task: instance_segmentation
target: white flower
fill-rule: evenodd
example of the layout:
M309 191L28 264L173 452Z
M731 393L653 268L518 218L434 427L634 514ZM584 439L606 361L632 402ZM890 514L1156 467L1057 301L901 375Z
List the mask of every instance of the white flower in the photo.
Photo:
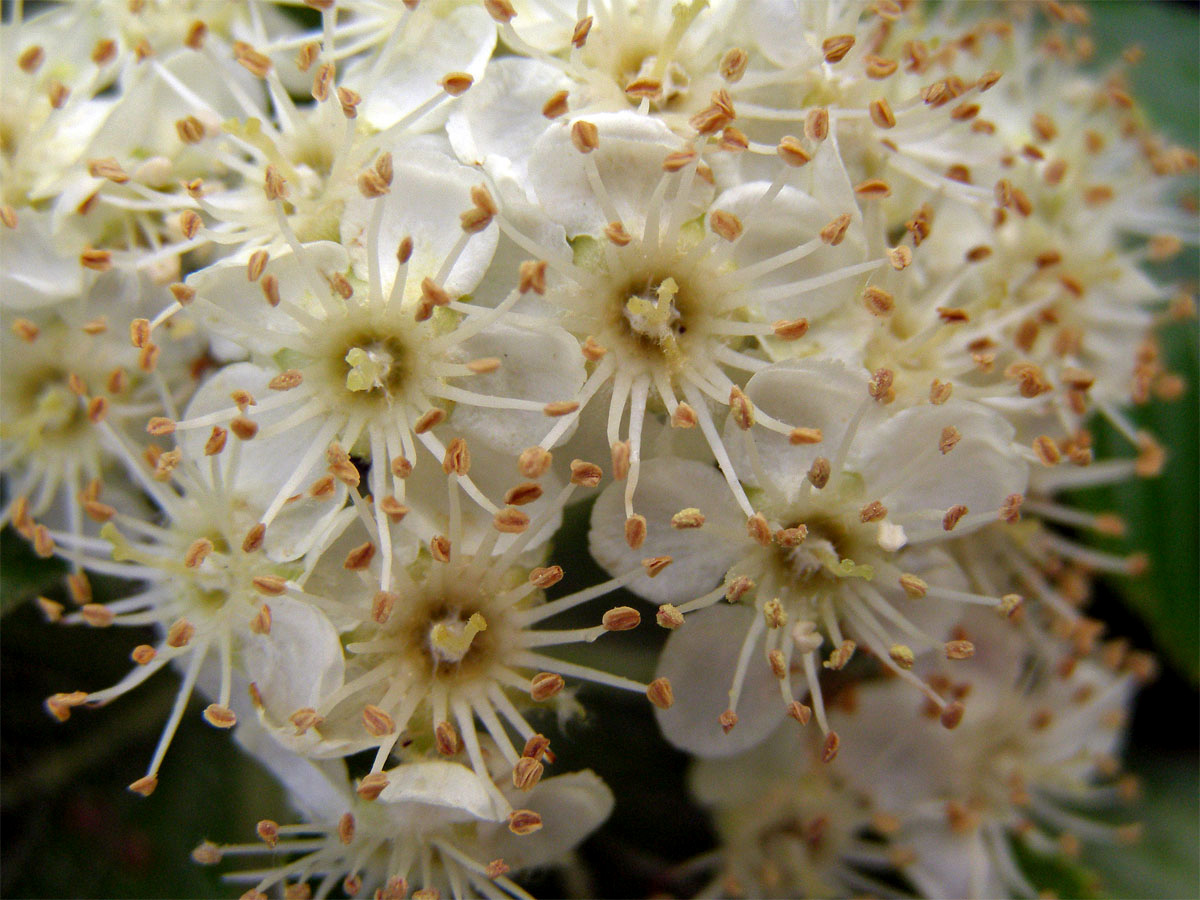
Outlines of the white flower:
M1017 862L1010 842L1017 840L1038 854L1075 853L1081 840L1128 840L1136 836L1137 826L1107 826L1089 817L1089 811L1128 794L1129 784L1115 781L1126 713L1138 680L1147 671L1144 657L1125 658L1120 646L1104 659L1078 659L1065 647L1019 630L1009 622L979 614L965 618L962 629L980 649L969 666L936 672L950 691L967 699L961 725L952 733L937 727L897 684L874 683L858 690L855 711L830 716L846 740L836 767L854 786L875 796L890 846L902 850L903 870L924 896L988 897L1036 895Z
M754 375L745 391L753 404L784 420L804 423L793 437L748 430L736 444L755 511L749 521L718 487L719 475L706 465L678 459L657 459L645 465L650 529L642 552L673 556L680 578L656 584L641 578L630 589L661 603L659 623L678 630L668 641L658 668L687 699L659 716L671 742L703 755L725 755L760 741L785 711L804 722L810 711L795 700L792 687L793 658L801 665L822 732L828 729L817 677L818 649L828 641L832 647L825 668L844 668L859 642L946 713L946 725L953 727L956 708L910 671L915 653L940 646L955 602L1000 605L1001 599L970 594L958 569L938 546L957 529L971 530L1014 512L1025 480L1024 464L1010 453L1011 428L984 408L956 402L911 408L891 415L868 391L867 380L830 363L777 364ZM593 508L592 553L610 572L627 566L629 551L620 532L619 500L610 487ZM723 598L743 605L736 609L707 610ZM838 735L828 732L827 755L837 752ZM740 430L730 421L727 436Z
M156 645L140 645L132 653L136 666L121 682L105 690L54 695L46 701L50 712L64 721L74 706L103 704L135 688L169 662L184 667L183 682L146 774L130 788L147 795L156 787L158 772L209 653L218 655L219 686L215 703L205 709L205 719L216 727L229 728L237 719L230 706L234 672L244 666L240 643L252 634L270 634L274 623L303 636L310 628L291 619L312 617L306 605L277 595L278 572L300 567L297 562L330 526L345 497L345 489L309 465L295 480L297 486L312 485L311 495L294 497L268 534L255 526L289 468L280 462L295 459L289 445L298 432L273 438L255 435L235 423L229 431L214 425L209 433L181 434L179 448L154 453L152 469L127 439L105 422L100 424L112 450L122 457L130 474L159 508L163 521L155 523L97 504L94 513L108 520L97 539L50 531L49 535L89 571L146 583L138 592L109 604L89 603L61 620L69 624L85 623L93 627L155 624L162 635ZM213 378L198 392L187 412L197 418L223 406L231 388L266 388L251 366L231 366ZM268 426L274 417L268 413L261 420Z
M387 772L388 784L369 801L356 796L342 762L318 763L291 755L260 732L240 731L238 741L286 785L291 803L301 811L307 824L281 825L266 819L257 825L262 844L220 845L205 841L193 853L194 860L211 865L225 857L271 855L285 860L269 868L228 874L229 879L254 885L244 896L260 899L271 886L283 883L286 889L320 878L314 896L325 897L340 883L346 894L404 898L411 887L417 897L530 897L506 873L562 863L569 851L606 819L613 805L612 794L590 770L547 778L520 799L524 805L501 824L492 813L487 793L471 770L456 763L435 760L407 762ZM502 789L515 796L511 786Z
M661 123L626 111L553 128L538 140L530 165L531 188L547 219L564 229L571 247L540 244L503 210L499 221L507 239L537 252L546 264L545 289L524 310L560 323L576 337L591 365L588 379L576 397L579 409L564 416L539 442L543 450L553 447L591 402L608 407L604 432L617 479L627 479L625 507L633 547L641 518L634 510L646 423L662 414L676 427L700 429L733 494L748 515L751 511L727 448L710 410L714 403L738 409L744 420L786 435L793 425L748 408L742 388L747 374L767 366L760 345L802 338L808 326L802 312L845 299L865 274L888 265L886 256L865 260L854 195L835 180L811 195L790 185L793 170L780 161L777 179L734 187L714 199L699 158ZM837 169L836 156L824 152L816 169Z
M601 476L598 467L576 460L572 480L533 520L514 505L506 508L478 549L464 547L459 495L470 463L464 442L454 441L447 455L450 519L448 532L433 539L427 552L387 568L388 577L381 581L376 539L357 544L367 529L353 525L341 542L332 544L311 574L280 585L280 592L328 612L334 621L348 622L344 661L330 624L313 623L322 630L318 652L297 655L278 652L248 656L249 676L256 684L261 718L280 742L313 756L343 755L367 747L377 749L370 776L378 781L393 751L412 745L451 757L465 750L473 769L486 782L487 768L475 726L478 718L512 770L514 783L528 788L541 775L540 766L531 772L509 736L515 732L524 742L536 737L525 712L561 693L565 676L646 694L657 706L671 703L669 683L661 680L650 685L547 655L540 648L594 641L606 632L627 630L640 624L640 615L628 606L609 610L593 628L537 629L537 624L626 584L644 571L640 564L613 580L547 602L544 591L563 578L561 566L530 566L526 551L579 485L594 486ZM401 523L393 547L413 547ZM310 699L314 674L319 672L323 693ZM489 788L498 810L507 811L507 802ZM646 560L646 567L661 570L670 560ZM502 553L493 552L501 536L512 538ZM532 482L523 493L537 493Z
M720 840L718 872L702 896L788 897L825 897L858 895L889 896L892 892L878 876L891 868L888 856L867 835L874 826L872 798L849 787L837 773L820 761L820 745L784 727L754 749L730 759L697 761L690 772L689 785L696 800L710 812Z

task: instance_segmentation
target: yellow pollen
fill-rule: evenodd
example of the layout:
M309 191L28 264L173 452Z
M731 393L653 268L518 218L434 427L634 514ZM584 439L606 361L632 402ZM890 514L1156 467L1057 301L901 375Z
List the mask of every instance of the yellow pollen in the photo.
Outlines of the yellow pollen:
M351 391L369 391L377 387L382 387L392 364L391 355L383 351L369 351L355 346L346 354L345 359L351 370L346 374L346 388Z

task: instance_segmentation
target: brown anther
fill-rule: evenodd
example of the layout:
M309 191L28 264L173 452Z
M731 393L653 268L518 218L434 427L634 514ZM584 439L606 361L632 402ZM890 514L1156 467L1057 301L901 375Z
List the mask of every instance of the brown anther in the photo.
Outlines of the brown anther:
M390 782L385 773L380 772L369 774L361 779L355 793L362 799L368 801L375 801Z
M60 722L69 720L71 709L86 702L88 697L87 693L80 691L69 693L56 693L44 701L45 709Z
M624 247L633 240L620 221L615 221L610 223L603 229L606 236L614 245Z
M638 549L643 543L645 539L647 530L647 526L645 517L639 514L634 514L626 519L624 530L625 538L628 545L631 549Z
M1062 460L1062 455L1056 442L1047 435L1041 435L1032 441L1032 449L1041 463L1046 466L1055 466Z
M807 319L801 318L792 320L776 320L771 326L773 335L778 339L786 341L798 340L806 334L809 328L809 323Z
M524 809L518 809L508 814L508 828L514 835L523 836L541 830L543 824L541 816L532 810Z
M942 431L938 445L939 449L942 454L947 454L960 442L962 435L955 426L946 426Z
M248 553L254 552L262 546L264 540L266 527L265 524L260 522L254 525L247 533L241 546L242 551Z
M91 60L98 66L103 66L112 61L116 56L118 49L116 42L110 39L102 39L97 41L93 48L91 55Z
M821 758L823 763L830 763L837 755L840 745L840 739L836 731L831 730L825 736L822 747Z
M174 433L176 429L176 424L173 420L163 417L152 417L148 422L146 429L147 433L156 436L166 436Z
M792 167L800 167L811 161L812 155L807 151L799 140L793 136L784 136L777 145L776 151L783 162Z
M670 709L674 702L673 688L668 678L661 677L652 681L647 687L647 697L654 706L660 709Z
M893 269L898 271L902 270L912 263L912 254L911 249L906 246L901 245L890 249L887 252L889 263Z
M786 705L786 714L797 721L800 725L807 725L811 718L812 712L811 708L797 701L794 700Z
M855 36L848 34L828 37L822 43L821 48L825 61L832 64L841 61L849 52L855 44Z
M174 298L181 306L185 306L192 302L196 294L195 290L182 283L172 283L168 288Z
M884 58L874 55L869 55L864 58L865 70L868 78L875 80L881 80L890 76L895 73L898 67L897 60Z
M880 199L885 198L891 195L891 189L887 182L881 179L875 178L871 178L863 181L854 187L854 192L865 199Z
M270 634L272 623L272 614L269 606L263 603L250 620L249 625L250 631L255 634L264 635Z
M896 665L905 670L910 670L913 666L915 662L915 656L911 648L905 645L897 644L889 648L888 655Z
M593 23L593 16L588 16L577 21L573 29L571 40L571 44L577 49L581 48L585 45Z
M887 516L887 510L880 501L876 500L868 503L861 508L859 512L859 518L862 523L867 523L881 520Z
M756 587L752 579L746 576L736 576L728 580L726 586L725 599L730 603L736 603Z
M39 596L35 598L35 602L47 622L54 623L61 621L65 609L64 605L43 596Z
M1138 453L1135 465L1135 473L1140 477L1155 477L1161 473L1166 461L1166 453L1163 447L1149 434L1143 432L1138 435Z
M111 252L107 250L103 250L87 247L81 253L79 259L82 266L91 270L99 272L105 272L111 269L113 264Z
M657 577L663 570L673 562L673 558L668 555L663 555L642 559L641 564L647 575L651 578Z
M894 379L894 374L890 369L880 368L873 373L868 385L868 392L871 397L878 402L885 404L892 402L895 396L893 385Z
M1019 494L1010 494L1005 499L1000 509L999 518L1004 521L1010 524L1017 522L1020 518L1020 509L1024 501L1023 495Z
M236 724L237 720L236 714L230 708L217 704L209 704L202 713L204 720L214 727L224 729L230 729Z
M341 86L336 89L335 94L337 98L343 114L347 119L353 119L357 117L357 108L361 103L362 99L360 94L353 90L344 86Z
M876 286L869 286L864 291L862 297L864 304L873 315L880 317L889 315L894 310L894 299L892 294Z
M660 98L663 93L663 85L659 79L648 77L640 77L634 79L627 84L624 91L627 96L634 99L648 99L652 100Z
M885 98L880 98L871 102L869 106L869 114L872 121L876 126L882 129L890 129L894 127L896 123L895 116L890 106Z
M288 193L287 182L279 172L273 165L268 165L265 170L264 183L264 193L268 201L273 201L286 198Z
M187 568L195 568L201 565L206 557L213 552L214 546L211 540L202 537L195 540L189 547L185 554L184 561Z
M138 779L128 786L128 790L146 797L150 796L154 791L157 786L158 780L156 775L148 775Z
M442 89L449 95L453 97L459 97L472 87L474 80L473 76L468 73L459 71L455 71L445 75L440 82Z
M554 566L534 568L528 576L530 583L541 589L546 589L561 581L564 576L564 571L561 566L554 565Z
M579 152L584 154L591 153L599 147L599 135L597 127L592 123L585 120L577 120L571 125L570 134L572 143Z
M765 517L762 513L756 512L747 519L746 527L748 536L764 547L770 545L772 538L770 528Z
M602 625L606 631L624 631L631 630L639 625L641 620L640 613L636 610L627 606L612 608L605 612L602 618Z
M752 402L742 389L735 385L730 389L729 404L732 417L737 426L743 430L748 430L755 424L755 409Z
M506 493L504 499L505 504L513 506L521 506L534 502L542 496L544 490L535 482L526 482L509 489Z
M337 832L340 842L344 845L349 845L353 840L356 828L355 818L352 813L347 812L340 817L337 828Z
M440 408L435 407L428 410L418 418L413 428L414 433L419 435L427 432L440 423L446 418L446 411Z
M552 455L542 447L535 446L524 449L519 455L517 461L518 469L526 478L540 478L548 469L552 460Z
M805 117L804 130L805 137L811 142L820 143L827 138L829 130L829 117L828 110L823 107L816 107L809 110Z
M947 658L953 660L962 660L971 658L975 652L975 646L971 641L965 640L953 640L945 643L944 647L944 651Z
M663 604L659 606L656 615L656 623L661 627L671 630L678 628L684 624L684 617L677 607L672 604Z
M362 711L362 720L364 727L368 733L375 737L384 737L391 734L395 731L395 723L391 716L378 706L367 704Z
M297 710L289 716L289 721L296 729L295 733L297 737L304 734L310 729L319 727L323 722L323 718L317 714L315 709L306 707Z
M702 527L705 521L705 517L699 509L694 507L688 507L681 510L673 515L670 521L672 527L678 530L696 529Z
M154 372L160 352L160 348L156 344L150 343L139 352L138 363L139 369L145 372Z
M252 584L257 591L265 595L272 596L279 596L286 592L287 586L286 579L278 576L271 576L264 575L252 577Z
M530 684L530 695L533 700L539 702L549 699L562 691L565 686L565 682L561 675L548 672L541 672L532 677Z
M960 308L946 307L937 307L936 311L942 322L949 324L956 324L968 322L970 318L969 314L964 310Z
M173 648L179 648L187 645L195 633L195 627L185 619L178 619L169 626L166 637L166 641L167 645Z
M233 48L235 60L254 76L260 78L265 78L271 68L271 61L269 57L256 50L250 45L241 41L234 41Z
M213 865L219 863L222 859L223 855L219 846L211 842L206 840L192 850L190 855L192 860L197 863L203 865Z
M203 140L206 135L203 123L197 118L191 115L175 121L176 132L181 141L187 144L196 144Z
M546 404L543 408L544 415L551 417L559 417L571 414L579 409L580 405L577 401L554 401Z
M528 528L530 521L529 515L516 508L510 506L502 509L493 516L493 528L502 533L518 534L523 532Z
M956 728L961 721L965 712L965 705L960 701L956 700L947 704L940 713L939 720L943 727L950 729Z
M852 658L856 650L857 646L855 642L847 639L842 641L840 645L831 652L829 658L823 663L823 667L835 671L839 671L845 667Z
M821 229L819 236L824 243L833 246L839 245L843 240L851 223L851 216L844 213L832 220Z
M966 506L959 504L949 508L944 515L942 521L942 526L945 531L951 531L968 511Z
M17 215L13 207L7 204L4 204L0 206L0 221L6 228L14 229L17 227L18 221Z
M831 466L829 460L823 457L817 457L813 461L806 475L811 484L818 489L823 489L826 485L831 475Z
M689 404L680 402L672 413L670 419L670 425L674 428L691 428L696 426L698 422L698 418L694 410Z
M744 76L749 60L748 54L740 48L734 47L727 51L722 58L718 66L718 72L725 81L732 84L737 82Z
M17 58L18 67L24 72L28 74L33 74L39 69L45 58L45 53L42 47L37 45L31 45L19 54Z
M245 416L240 415L233 418L229 424L229 430L233 432L235 436L244 441L253 439L257 434L259 427L257 423Z
M714 210L709 215L709 225L712 231L726 241L733 242L739 238L743 232L743 226L740 219L734 214L723 210Z
M513 786L522 791L529 791L539 783L545 768L542 763L535 759L523 756L515 763L512 774Z
M718 721L721 726L724 733L727 734L735 727L738 721L738 717L732 709L728 709L718 716Z
M48 529L43 525L39 523L32 527L32 543L36 554L42 558L49 558L54 555L55 549L55 543Z
M549 119L555 119L565 114L568 110L568 90L561 90L551 95L542 107L542 112L543 116Z
M928 584L918 576L910 573L904 573L898 579L901 586L909 598L914 599L919 599L927 595Z

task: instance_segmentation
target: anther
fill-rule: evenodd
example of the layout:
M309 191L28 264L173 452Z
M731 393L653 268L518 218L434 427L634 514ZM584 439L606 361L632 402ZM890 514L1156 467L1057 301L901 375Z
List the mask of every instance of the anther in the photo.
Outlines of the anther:
M897 644L889 648L889 657L901 668L907 670L911 669L915 662L915 657L911 648L905 645Z
M252 578L252 584L258 592L268 596L279 596L286 592L287 587L287 583L285 579L279 576L263 575Z
M560 417L574 412L578 410L580 404L575 401L554 401L546 404L543 408L543 413L549 417Z
M528 478L540 478L548 469L552 460L552 455L542 447L534 446L523 450L518 457L517 463L519 472Z
M527 757L521 757L514 766L512 774L513 786L522 791L529 791L538 784L544 771L544 766L537 760Z
M369 704L363 708L362 717L363 724L368 733L375 737L384 737L391 734L395 731L395 723L391 716L377 706Z
M689 404L680 402L677 406L675 411L671 414L670 421L671 427L676 428L692 428L696 426L698 422L698 417L694 410Z
M965 707L962 702L957 700L949 703L945 706L940 715L939 719L942 726L948 729L955 729L961 721L965 712Z
M827 484L831 474L831 468L829 460L823 457L817 457L813 461L807 473L807 478L814 487L818 489L823 489Z
M854 35L844 34L829 37L823 41L821 47L825 61L832 64L841 61L849 52L855 44Z
M704 515L698 508L692 507L688 507L674 514L671 519L671 526L678 530L694 529L702 527L705 521Z
M726 241L733 242L737 240L743 232L743 226L741 220L733 213L722 210L715 210L709 214L709 225L712 231Z
M549 699L562 691L565 686L565 682L561 675L554 673L542 672L533 676L530 683L530 695L533 700L539 702Z
M460 96L472 87L475 79L470 74L458 71L449 73L443 77L440 84L444 91L452 97L456 97Z
M506 493L504 499L505 505L520 506L534 502L542 496L544 490L535 482L526 482L509 489Z
M808 332L809 324L807 319L801 318L793 320L779 320L772 323L772 332L777 338L787 341L796 340L804 336Z
M643 543L645 539L647 530L646 518L640 514L636 514L627 518L625 523L624 530L625 538L628 545L631 549L638 549Z
M657 577L663 570L673 562L673 558L667 555L651 557L642 560L641 564L647 575L651 578Z
M945 654L948 659L957 660L962 660L970 658L974 655L975 651L974 644L967 640L953 640L945 643L944 648Z
M147 775L135 781L128 786L128 790L148 798L154 791L157 786L158 780L157 775Z
M769 525L765 517L762 513L757 512L747 518L746 528L748 536L764 547L769 546L771 542L772 537Z
M585 154L590 153L597 149L599 145L599 135L597 127L592 123L585 120L578 120L572 124L570 131L571 141L578 151Z
M821 758L823 763L828 763L833 761L837 754L840 746L840 739L836 731L831 730L826 734L823 742Z
M880 98L871 102L869 106L869 114L872 121L876 126L882 129L890 129L894 127L896 123L895 116L890 106L885 98Z
M434 407L427 411L418 418L414 425L413 429L414 433L419 435L427 432L440 423L446 418L446 413L442 408Z
M624 606L614 608L605 612L602 618L602 625L606 631L624 631L631 630L639 625L641 620L640 613L631 607Z
M671 604L661 604L656 614L656 623L661 627L671 630L678 628L684 623L684 617L677 607Z
M518 277L518 285L520 293L527 293L531 290L538 294L544 294L546 289L546 274L548 265L545 260L527 260L520 263Z
M216 704L210 704L203 712L203 717L211 726L223 729L227 729L231 728L236 724L237 720L236 714L227 707Z
M732 84L737 82L744 76L749 60L748 54L740 48L735 47L727 51L719 63L718 72L725 81Z
M235 60L254 76L262 79L269 73L272 64L270 58L258 51L246 42L234 41L233 48Z
M807 139L815 143L823 142L827 138L829 130L829 117L828 110L823 107L815 107L806 114L804 125L804 132Z
M784 136L777 146L777 153L784 163L793 167L799 167L804 165L812 159L811 154L806 150L798 139L792 136Z
M530 583L541 589L546 589L561 581L564 576L564 572L561 566L554 565L554 566L534 568L529 575L529 579Z
M369 774L364 777L360 782L356 790L357 795L364 800L369 801L376 800L390 782L385 773L380 772Z
M524 532L529 527L530 519L528 515L515 507L504 507L493 516L493 526L498 532L515 534Z
M661 677L651 681L647 688L647 697L654 706L660 709L670 709L674 702L673 688L668 678Z
M942 526L945 531L951 531L968 511L966 506L959 504L953 506L947 510L942 519Z
M262 546L264 540L266 527L265 524L260 522L255 524L247 533L244 538L241 547L244 553L249 553L254 552Z
M557 118L565 114L568 110L568 91L564 90L560 90L553 94L545 103L542 108L542 112L543 116L549 119Z
M730 389L729 403L732 417L737 426L743 430L748 430L755 424L755 410L752 402L742 389L735 385Z
M835 246L839 245L843 240L851 223L851 215L843 213L831 221L821 229L820 234L821 240L828 245Z
M272 618L271 611L269 605L263 604L259 608L249 622L249 627L252 633L260 635L267 635L271 632Z
M531 810L521 809L512 811L508 816L508 826L510 831L519 836L530 834L542 828L543 823L540 815Z

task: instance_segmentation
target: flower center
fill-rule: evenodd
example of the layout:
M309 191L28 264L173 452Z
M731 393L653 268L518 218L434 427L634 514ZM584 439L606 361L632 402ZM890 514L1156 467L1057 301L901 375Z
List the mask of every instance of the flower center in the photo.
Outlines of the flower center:
M459 615L450 616L431 625L429 636L429 652L438 663L453 664L460 663L471 649L476 636L487 629L486 619L478 612L473 612L465 622Z

